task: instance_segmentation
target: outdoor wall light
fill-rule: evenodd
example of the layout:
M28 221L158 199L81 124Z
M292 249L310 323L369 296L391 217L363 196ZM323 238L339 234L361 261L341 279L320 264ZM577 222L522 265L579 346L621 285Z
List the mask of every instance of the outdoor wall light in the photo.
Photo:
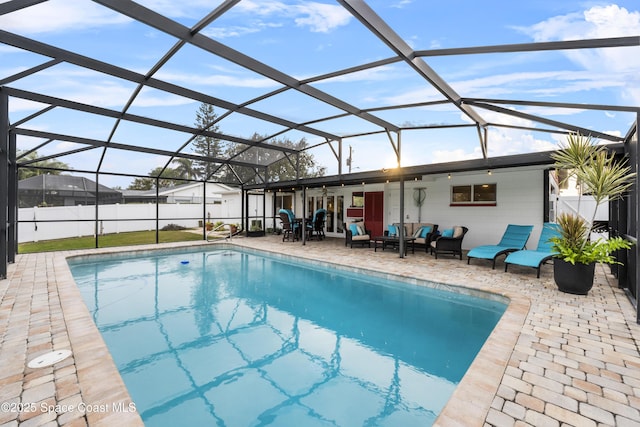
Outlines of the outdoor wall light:
M492 175L492 171L489 169L487 172L488 175Z
M450 179L451 179L451 173L449 173L447 178Z

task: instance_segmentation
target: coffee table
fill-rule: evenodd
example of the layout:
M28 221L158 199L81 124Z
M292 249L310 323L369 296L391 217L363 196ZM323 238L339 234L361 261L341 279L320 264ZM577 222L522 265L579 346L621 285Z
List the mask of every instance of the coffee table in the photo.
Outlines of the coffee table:
M374 246L374 252L376 252L379 244L383 251L388 247L392 247L394 249L399 250L399 245L400 241L399 237L395 236L377 236L372 239ZM415 253L415 237L403 237L404 244L404 255L407 255L408 244L412 245L411 246L412 253Z

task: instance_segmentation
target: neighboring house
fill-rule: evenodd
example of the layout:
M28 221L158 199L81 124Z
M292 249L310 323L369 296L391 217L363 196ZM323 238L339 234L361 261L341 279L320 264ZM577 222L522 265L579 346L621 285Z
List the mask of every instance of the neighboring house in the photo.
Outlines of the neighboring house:
M95 205L96 201L96 182L83 177L68 175L56 175L42 174L18 181L18 191L19 207L50 206L62 206ZM122 203L122 192L97 184L98 205Z
M123 203L128 204L151 203L155 203L156 199L156 193L155 189L149 190L130 190L126 189L122 191L123 199ZM167 203L167 196L158 195L158 199L159 203Z
M575 176L569 176L567 180L567 173L559 173L555 170L550 172L551 195L555 196L554 205L556 214L567 213L578 213L585 218L590 220L594 215L594 209L598 209L595 212L595 220L599 226L604 226L608 223L609 215L609 209L606 203L596 207L596 203L592 196L585 193L580 198L580 194L583 190L579 184Z
M185 184L171 187L162 187L157 191L159 203L194 203L201 204L203 201L203 184L199 182ZM206 183L206 197L207 203L216 204L222 204L225 199L241 197L241 192L238 188L234 188L226 185L214 183ZM156 197L156 189L149 190L123 190L124 203L145 203L154 202Z

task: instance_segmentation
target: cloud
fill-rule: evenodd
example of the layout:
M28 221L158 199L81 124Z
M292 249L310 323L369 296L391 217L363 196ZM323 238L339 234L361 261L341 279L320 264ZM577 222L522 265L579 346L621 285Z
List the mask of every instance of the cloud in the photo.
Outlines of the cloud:
M40 73L35 87L33 83L24 89L62 98L85 104L120 110L130 97L135 86L131 84L123 84L119 81L106 79L101 75L88 70L65 67L48 69ZM186 105L196 101L175 95L149 90L141 93L135 100L135 105L145 107ZM10 105L11 111L32 111L43 107L38 104L30 103L18 100L11 100Z
M530 27L520 27L521 31L530 35L537 42L542 42L556 40L572 40L586 38L604 38L628 36L637 36L640 25L640 11L631 11L614 4L606 6L595 6L582 12L553 17Z
M298 26L305 27L309 27L312 32L320 32L325 33L329 32L335 28L346 25L351 20L351 15L343 8L338 6L311 2L294 7L300 16L295 18L295 22Z
M279 1L265 0L245 0L236 5L232 10L243 14L244 22L250 16L251 25L216 27L211 27L206 30L208 34L218 38L237 36L251 32L260 31L265 28L283 26L283 22L265 22L266 19L275 20L291 20L299 27L307 28L312 32L327 33L339 27L347 25L352 17L344 8L338 5L326 4L315 2L302 2L291 5ZM231 31L226 30L231 27Z
M33 34L64 31L70 28L79 29L92 28L98 26L131 22L130 18L116 13L95 3L84 0L50 0L0 17L0 28L18 33Z
M400 0L390 5L390 7L395 8L401 9L410 4L413 3L413 0Z
M495 127L488 128L487 147L489 157L503 156L534 152L551 151L557 148L558 136L551 134L545 136L549 139L540 139L535 137L530 131L518 129ZM439 163L474 159L483 157L479 141L476 144L470 151L463 148L458 148L450 150L434 150L430 161L433 163ZM534 123L525 119L509 116L494 112L483 112L483 116L490 122L517 126L532 127Z
M580 13L575 13L554 17L529 27L520 27L518 30L529 35L536 42L563 40L591 39L630 36L638 36L640 29L640 11L631 11L614 4L606 6L594 6ZM620 86L620 96L629 100L634 105L640 104L640 92L632 90L640 85L640 47L613 48L569 50L564 52L567 58L587 71L598 73L592 81L599 88L606 86ZM601 84L597 85L599 79Z
M202 17L204 13L208 12L212 9L212 4L211 0L138 0L137 2L151 10L165 15L169 17L176 18L188 17L198 19Z

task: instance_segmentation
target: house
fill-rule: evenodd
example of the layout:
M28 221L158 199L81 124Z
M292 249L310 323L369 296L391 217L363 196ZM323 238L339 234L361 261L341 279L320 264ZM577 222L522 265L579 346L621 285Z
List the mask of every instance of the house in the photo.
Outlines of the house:
M194 203L201 204L203 201L203 194L206 190L206 197L207 203L222 204L224 200L230 197L240 197L240 190L223 184L211 183L207 183L205 191L201 182L193 182L170 187L161 187L157 192L159 203L179 203L183 204ZM149 190L123 190L123 203L147 203L154 202L156 197L156 188Z
M99 205L120 203L122 199L122 193L100 184L82 176L41 174L18 181L18 193L19 207L96 205L96 197Z

